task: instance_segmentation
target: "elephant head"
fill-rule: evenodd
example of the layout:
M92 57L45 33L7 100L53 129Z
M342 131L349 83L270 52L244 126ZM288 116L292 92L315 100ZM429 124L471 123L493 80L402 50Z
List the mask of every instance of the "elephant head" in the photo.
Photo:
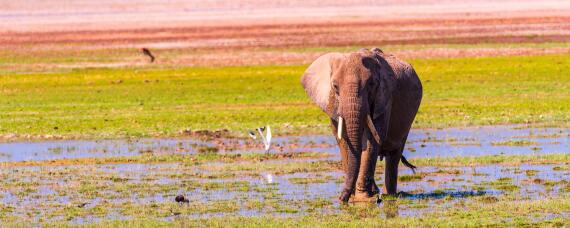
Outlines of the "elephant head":
M387 133L391 96L395 86L395 78L389 72L389 65L379 56L380 52L363 49L357 52L343 54L339 53L331 53L323 55L313 62L304 73L301 81L309 97L330 117L332 122L337 126L337 136L348 148L348 152L345 170L346 174L343 192L340 198L343 201L347 201L354 189L359 170L363 148L369 140L380 145ZM378 159L374 157L369 159Z

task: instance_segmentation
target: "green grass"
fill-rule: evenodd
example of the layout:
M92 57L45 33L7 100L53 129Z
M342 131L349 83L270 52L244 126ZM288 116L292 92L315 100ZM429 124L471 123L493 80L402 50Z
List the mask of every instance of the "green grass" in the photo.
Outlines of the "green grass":
M502 141L496 142L498 141L492 142L491 141L491 145L496 146L522 146L537 145L538 143L533 141L525 140L509 140L507 141Z
M533 164L549 164L566 163L570 162L570 154L564 153L563 152L559 154L525 155L497 155L475 156L466 156L444 157L422 158L415 158L409 159L411 163L419 167L424 166L449 167L458 167L482 165L491 165L495 164L508 165Z
M401 182L407 182L418 181L422 180L423 177L421 175L417 175L415 174L413 175L402 175L398 176L398 180Z
M229 129L233 135L245 136L245 130L269 123L277 134L328 133L327 118L319 109L310 102L299 83L299 79L306 66L245 66L241 67L202 68L88 68L48 73L8 74L0 77L0 135L16 134L14 138L37 138L48 135L70 138L103 138L161 136L174 136L184 129ZM423 81L424 89L424 99L414 126L422 128L474 125L529 123L560 126L568 126L570 117L570 55L549 55L526 57L501 57L438 59L419 59L411 61Z
M349 207L345 213L323 215L319 213L311 213L307 215L298 217L288 217L270 216L248 217L231 216L196 219L181 218L173 221L165 221L149 219L120 221L106 221L99 224L92 224L88 226L134 226L141 227L176 226L241 227L292 227L349 227L376 226L399 227L450 227L511 226L521 227L528 226L541 226L562 227L570 222L568 217L560 216L562 211L570 211L570 199L566 196L541 200L527 200L515 201L501 198L498 202L466 201L451 207L443 207L418 217L403 217L383 218L378 215L392 211L397 215L397 205L393 207L386 203L378 207L374 206L366 207ZM545 218L545 215L559 215L554 218ZM54 226L62 225L67 223L55 223ZM169 212L163 209L164 213ZM484 196L475 198L484 198Z
M189 155L185 154L163 154L157 155L149 153L135 156L129 156L90 158L78 158L66 159L44 160L29 161L9 162L0 162L0 167L14 167L37 166L52 166L75 165L113 164L143 164L162 163L185 162L186 165L192 166L209 162L226 162L249 161L258 162L268 160L273 160L282 159L281 154L271 153L257 153L235 154L201 153ZM301 152L299 153L291 153L288 158L295 159L320 158L326 158L332 156L329 154L314 152ZM236 165L235 168L240 168L240 165Z

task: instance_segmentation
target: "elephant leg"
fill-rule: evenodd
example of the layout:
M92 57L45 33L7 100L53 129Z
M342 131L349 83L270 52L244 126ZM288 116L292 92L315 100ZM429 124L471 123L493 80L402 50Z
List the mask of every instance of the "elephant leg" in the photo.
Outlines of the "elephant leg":
M344 189L339 198L342 202L348 202L351 195L354 191L354 189L356 178L353 178L357 175L352 175L360 170L357 168L361 167L355 163L360 163L360 158L355 154L351 153L349 148L345 141L336 137L335 137L339 146L341 158L342 168L345 174L345 178ZM337 136L336 135L337 131L337 123L334 121L332 121L332 125L333 135ZM353 166L352 170L348 169Z
M377 162L378 160L378 156L380 152L380 147L377 145L372 143L371 148L373 151L372 155L371 153L370 169L369 171L371 184L370 189L371 187L371 193L372 195L379 194L380 192L378 187L375 181L374 174L375 176Z
M344 185L344 189L339 198L342 202L347 202L354 191L356 182L359 172L360 168L361 154L353 153L352 151L348 150L347 163L346 173Z
M401 154L401 149L397 148L399 149L393 151L389 151L386 155L385 160L385 181L384 192L387 194L391 195L395 195L397 192L397 187L398 169L399 163L401 159L402 153Z
M397 194L397 186L398 170L399 162L401 161L407 166L415 173L415 169L416 167L412 165L403 157L403 153L409 132L409 129L404 138L402 142L400 147L396 150L387 152L386 160L385 173L385 193L392 195Z
M374 175L376 163L378 155L378 150L369 139L367 142L367 147L365 151L363 151L361 158L361 162L358 176L355 188L355 196L354 201L357 202L365 201L366 202L376 202L378 190L376 185L374 181Z
M371 176L371 192L374 196L374 194L379 194L380 192L379 188L376 183L375 180L374 176L376 171L376 167L378 159L379 149L378 147L373 147L373 148L375 151L373 155L376 155L376 157L372 157L370 166L371 166L370 174Z

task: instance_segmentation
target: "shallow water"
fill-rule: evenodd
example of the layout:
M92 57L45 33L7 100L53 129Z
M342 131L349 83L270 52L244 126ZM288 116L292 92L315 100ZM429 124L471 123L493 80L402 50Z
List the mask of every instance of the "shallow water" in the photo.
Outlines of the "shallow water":
M22 142L0 143L0 162L5 161L9 162L22 161L44 160L78 158L97 158L102 157L133 156L145 153L157 153L155 154L168 153L172 154L179 153L195 153L199 148L215 146L212 143L204 142L198 140L188 139L140 139L136 140L80 140L33 142Z
M406 155L410 157L456 156L471 156L505 154L505 155L528 154L559 153L567 152L570 147L570 129L554 128L526 128L518 126L483 126L485 127L463 128L452 128L437 130L413 130L410 134L406 148Z
M482 127L435 129L413 129L409 136L405 151L406 157L468 156L491 155L503 154L507 155L526 154L566 153L570 147L570 130L561 128L525 128L521 126L486 126ZM98 140L27 142L0 143L0 162L4 162L76 158L133 156L145 153L164 154L187 154L196 153L203 149L214 149L221 153L240 153L263 152L262 144L259 140L247 139L221 139L210 142L182 138L180 139L150 139L128 140ZM339 153L333 136L316 135L310 136L275 137L272 143L271 152L308 152Z
M238 210L230 213L220 212L186 214L181 216L204 218L214 216L225 216L229 215L246 216L270 215L275 216L299 216L308 212L307 201L323 199L332 202L331 207L321 208L321 213L338 213L343 209L335 199L341 191L343 174L339 171L327 172L301 172L279 175L266 172L243 175L243 171L234 171L236 176L225 178L200 178L193 176L177 175L183 173L209 173L197 167L189 167L176 163L163 164L133 164L39 167L17 167L3 169L4 183L20 182L19 186L32 186L31 190L16 188L0 190L0 203L5 206L15 208L10 214L24 216L28 211L36 212L35 220L57 208L81 205L87 210L103 203L119 206L126 203L134 203L142 205L173 202L175 195L183 194L192 202L208 203L218 201L238 202ZM570 169L554 169L560 165L532 165L502 166L490 165L485 166L444 168L432 167L422 167L417 174L423 178L410 181L400 181L399 190L405 192L400 197L413 203L385 201L378 205L384 212L378 215L384 217L403 216L417 216L443 206L462 200L485 195L499 197L505 194L513 193L521 199L542 199L566 193L560 191L570 178ZM249 208L243 205L252 200L278 200L279 205L296 208L294 212L267 211L263 208ZM79 192L65 190L67 186L82 185L86 183L101 187L96 196L89 196ZM80 224L98 221L102 218L89 216L73 218L74 223ZM129 217L112 210L112 205L110 211L103 219L125 219ZM135 191L121 186L141 184L149 187L148 191ZM412 175L410 169L401 168L400 175ZM185 182L196 182L195 187L190 187L176 184ZM427 206L420 208L412 207L414 203L426 202ZM383 175L377 174L377 183L382 187ZM246 188L230 187L232 183L240 183ZM294 182L295 178L307 179L307 182ZM501 186L517 186L512 189L502 189ZM212 183L219 183L223 185L211 188ZM151 190L162 186L167 186L161 190ZM22 191L30 192L22 196ZM174 184L172 188L167 187Z
M219 216L262 216L266 215L283 217L304 215L308 213L332 214L344 212L336 198L340 193L344 176L341 171L309 172L301 170L285 174L247 169L227 172L224 168L236 164L219 161L199 165L179 163L78 165L7 167L0 171L0 207L10 208L9 215L25 218L34 223L41 221L56 221L68 219L74 224L84 224L113 219L131 219L131 215L122 213L120 208L130 205L170 205L172 211L167 213L163 220L173 220L181 217L204 218ZM378 205L381 217L416 216L451 206L458 202L482 196L497 197L508 195L523 199L540 199L567 194L570 171L566 168L554 168L562 165L521 165L511 166L481 166L448 168L420 167L416 176L410 180L399 182L400 200L386 200ZM488 127L412 130L404 155L411 157L470 156L501 154L511 155L519 154L567 153L570 146L568 129L548 128L523 128L519 126L495 126ZM133 140L22 142L0 144L0 162L72 158L134 156L142 154L191 154L214 149L219 153L264 153L261 143L250 139L220 139L206 142L190 139L143 139ZM263 161L266 166L302 162L309 163L340 159L335 139L331 136L313 136L275 137L272 152L316 152L329 153L334 156L322 158L285 158ZM193 203L231 202L237 204L237 210L230 212L207 212L175 213L178 207L172 204L176 195L184 195ZM70 218L61 212L70 207L79 207L88 210L103 207L107 208L104 215L92 214ZM246 206L253 201L272 202L262 208ZM329 206L319 207L309 206L311 201L329 201ZM412 176L411 170L401 166L400 176ZM379 186L383 186L383 175L377 172L376 181Z

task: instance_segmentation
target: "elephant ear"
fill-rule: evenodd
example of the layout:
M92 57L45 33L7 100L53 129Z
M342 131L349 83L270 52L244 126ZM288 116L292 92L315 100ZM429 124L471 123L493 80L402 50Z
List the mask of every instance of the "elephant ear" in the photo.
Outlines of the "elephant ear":
M329 104L331 88L331 79L333 71L333 62L341 58L342 58L343 54L339 53L328 53L317 58L306 70L301 78L301 82L306 92L313 102L319 106L322 110L330 115L333 113L327 113L327 108Z

